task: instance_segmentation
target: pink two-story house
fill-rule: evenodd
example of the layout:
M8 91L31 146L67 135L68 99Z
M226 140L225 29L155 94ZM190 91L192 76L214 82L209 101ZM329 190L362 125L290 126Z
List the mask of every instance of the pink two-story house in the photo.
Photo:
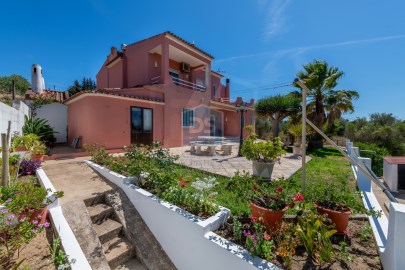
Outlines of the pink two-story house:
M78 93L65 101L68 107L68 134L69 140L77 136L81 136L83 144L92 144L96 143L107 148L117 148L134 143L140 143L147 144L153 141L161 141L165 147L175 147L185 145L203 135L226 137L238 137L240 132L240 114L235 111L235 104L243 101L240 97L234 102L230 102L230 83L229 79L222 83L223 76L211 70L212 56L188 42L170 32L160 34L129 45L121 45L121 51L113 47L97 75L97 91L86 91ZM250 109L244 115L245 125L254 124L253 100L250 100Z

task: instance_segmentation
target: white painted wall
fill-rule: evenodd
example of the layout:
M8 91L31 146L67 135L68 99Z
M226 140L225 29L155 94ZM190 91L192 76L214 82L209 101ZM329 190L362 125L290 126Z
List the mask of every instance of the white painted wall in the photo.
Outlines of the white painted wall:
M55 133L56 141L58 143L62 143L67 142L67 106L63 104L57 103L53 103L51 104L47 104L40 107L36 109L36 117L48 120L48 124L55 129L54 130L59 133Z
M30 108L23 102L19 100L15 100L13 103L13 107L10 106L1 102L0 103L0 133L7 133L8 121L11 121L11 130L10 134L12 135L14 132L18 132L22 135L22 127L24 124L24 115L29 116L30 112Z
M373 192L370 180L355 166L352 165L355 177L358 183L363 183L358 185L362 195L363 202L366 208L370 210L372 209L382 212L380 217L369 216L369 221L373 231L376 241L383 268L386 270L401 270L405 269L405 243L403 240L405 233L405 205L397 203L390 202L389 219L386 216L382 211L382 209ZM356 161L361 162L366 159L359 156L357 150L349 140L346 144L348 154ZM367 161L364 165L371 168L371 161ZM365 185L366 181L370 181L370 185ZM384 176L386 168L385 163L384 164Z
M214 270L231 269L235 270L274 269L280 269L274 265L257 257L253 257L245 250L241 247L213 233L226 218L230 214L228 209L224 209L216 215L205 220L202 220L195 216L174 205L163 201L146 191L132 184L135 179L122 176L92 162L86 161L88 165L107 179L122 189L140 214L169 257L178 269L183 269L204 270L209 269Z
M396 164L392 164L384 160L383 167L383 175L384 181L388 186L390 190L390 191L397 192L398 190L398 165Z

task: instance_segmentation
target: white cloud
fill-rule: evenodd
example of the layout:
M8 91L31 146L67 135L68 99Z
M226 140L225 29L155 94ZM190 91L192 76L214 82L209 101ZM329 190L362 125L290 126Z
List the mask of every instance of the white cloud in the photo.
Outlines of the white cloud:
M259 8L267 9L266 19L264 32L264 36L266 40L270 39L285 31L285 25L287 18L285 13L286 9L289 4L290 0L274 0L270 2L268 0L266 5L263 0L259 0Z
M219 59L215 61L217 63L234 61L243 59L258 58L258 57L273 56L279 58L288 54L297 55L301 54L307 51L312 50L326 48L347 46L354 45L371 43L380 42L399 39L404 39L405 35L394 35L392 36L380 37L365 39L347 41L332 43L299 47L274 51L263 52L254 54L242 55L230 57L229 58Z

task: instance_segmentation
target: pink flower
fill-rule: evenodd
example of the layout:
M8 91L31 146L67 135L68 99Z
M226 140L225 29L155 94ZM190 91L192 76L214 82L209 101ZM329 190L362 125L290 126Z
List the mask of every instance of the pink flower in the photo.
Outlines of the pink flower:
M243 233L244 236L246 237L250 235L250 231L249 230L247 231L244 230Z
M344 230L343 233L344 235L348 235L348 230Z
M281 186L277 186L276 190L277 190L280 194L283 190Z
M4 202L8 203L12 201L12 200L13 199L9 198Z
M304 199L304 198L302 194L298 193L294 196L293 200L297 202L305 200Z
M265 234L264 237L264 239L268 241L269 240L271 239L271 236L267 234Z
M38 232L37 229L33 229L32 232L35 234Z
M46 222L43 224L45 228L49 227L50 225L50 223L48 222Z
M2 209L1 212L3 213L7 213L8 211L8 209Z
M35 225L39 224L38 223L38 222L39 221L35 220L31 222Z
M15 217L15 215L13 214L9 215L8 218L9 220L13 220Z

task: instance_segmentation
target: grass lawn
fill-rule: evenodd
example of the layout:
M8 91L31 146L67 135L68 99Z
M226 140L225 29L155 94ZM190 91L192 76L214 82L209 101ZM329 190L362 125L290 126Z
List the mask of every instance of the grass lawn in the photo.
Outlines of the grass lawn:
M306 173L307 185L315 185L320 182L325 181L332 181L341 183L343 185L349 185L351 191L356 193L356 183L349 163L337 150L330 148L324 148L308 152L312 159L307 164ZM230 178L187 167L176 163L174 167L183 178L187 179L204 178L202 177L212 176L216 177L218 184L214 190L219 193L215 197L219 204L230 209L235 216L250 216L249 200L244 191L251 188L252 184L248 179L243 177L235 178ZM279 183L284 189L291 193L301 192L301 169L287 180ZM293 213L293 210L289 210L289 213Z

